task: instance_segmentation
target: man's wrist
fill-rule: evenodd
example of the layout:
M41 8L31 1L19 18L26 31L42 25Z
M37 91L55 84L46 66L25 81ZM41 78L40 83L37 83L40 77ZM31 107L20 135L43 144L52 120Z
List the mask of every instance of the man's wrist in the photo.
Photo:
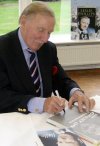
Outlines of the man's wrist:
M70 98L72 96L75 91L79 91L83 93L84 95L84 91L79 88L73 88L72 90L71 88L70 94Z
M45 98L39 97L33 97L35 98L31 98L28 103L27 105L28 107L28 111L32 113L42 113L43 111L43 109Z
M83 90L79 89L75 91L79 91L83 93L84 95L85 93Z

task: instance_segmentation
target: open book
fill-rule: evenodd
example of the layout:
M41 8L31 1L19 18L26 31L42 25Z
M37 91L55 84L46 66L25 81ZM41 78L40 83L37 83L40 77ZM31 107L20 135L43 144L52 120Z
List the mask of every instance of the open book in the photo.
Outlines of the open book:
M84 139L88 141L89 142L96 144L100 143L100 114L93 111L92 111L88 113L84 112L85 113L79 113L77 106L75 106L71 109L66 109L66 110L65 114L59 113L48 118L47 121L48 122L61 128L63 127L64 128L69 128ZM96 106L95 105L94 110L96 110ZM95 98L99 98L98 96ZM95 104L98 105L98 103ZM100 102L100 99L99 100ZM100 107L100 104L99 105Z

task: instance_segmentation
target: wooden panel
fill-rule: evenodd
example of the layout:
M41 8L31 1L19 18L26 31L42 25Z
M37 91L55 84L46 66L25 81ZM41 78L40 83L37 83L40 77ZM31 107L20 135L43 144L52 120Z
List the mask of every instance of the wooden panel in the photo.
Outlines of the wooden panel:
M87 70L80 70L66 71L67 74L80 85L81 88L85 91L86 95L90 97L91 96L100 95L100 69L91 69Z

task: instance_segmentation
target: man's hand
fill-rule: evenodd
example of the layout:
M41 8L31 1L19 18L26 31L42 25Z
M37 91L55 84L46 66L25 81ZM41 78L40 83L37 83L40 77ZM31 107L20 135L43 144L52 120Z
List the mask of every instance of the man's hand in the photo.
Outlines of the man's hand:
M80 112L84 112L82 111L86 110L86 112L88 112L93 108L95 104L95 100L93 99L89 99L84 93L83 94L81 90L76 90L71 97L68 104L69 108L73 108L72 107L74 103L74 102L78 102L78 108ZM84 107L85 105L85 109Z
M60 98L56 96L54 96L46 98L45 102L44 103L44 112L47 112L52 114L60 112L65 108L65 105L66 99L60 97Z

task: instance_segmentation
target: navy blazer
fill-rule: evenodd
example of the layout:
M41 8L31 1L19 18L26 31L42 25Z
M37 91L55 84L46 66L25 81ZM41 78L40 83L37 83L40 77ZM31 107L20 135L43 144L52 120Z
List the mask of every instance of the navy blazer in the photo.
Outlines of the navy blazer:
M35 93L34 86L31 79L29 71L21 46L18 36L18 29L14 31L4 35L0 36L0 113L9 112L15 112L19 111L24 113L28 113L27 104L29 100L33 97L35 97ZM69 98L69 94L71 89L75 87L80 87L75 82L68 77L59 63L57 56L57 51L56 46L52 43L48 41L48 42L43 45L37 52L37 56L38 58L41 75L43 83L43 97L48 98L55 89L59 90L60 95L68 100ZM54 76L52 70L54 66L56 66L58 71Z

